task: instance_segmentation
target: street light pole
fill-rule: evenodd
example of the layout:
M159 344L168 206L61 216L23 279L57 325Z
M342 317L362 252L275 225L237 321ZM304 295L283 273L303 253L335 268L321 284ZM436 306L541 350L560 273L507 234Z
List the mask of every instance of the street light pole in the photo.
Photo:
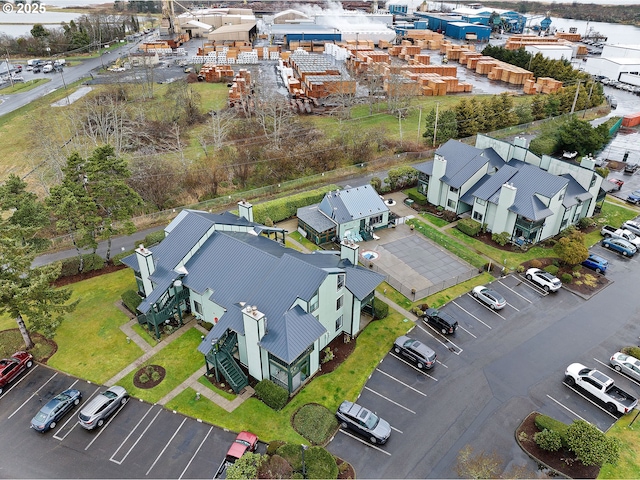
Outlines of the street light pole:
M302 472L303 478L307 479L306 471L306 467L304 457L304 452L309 448L308 445L302 444L301 443L302 463Z

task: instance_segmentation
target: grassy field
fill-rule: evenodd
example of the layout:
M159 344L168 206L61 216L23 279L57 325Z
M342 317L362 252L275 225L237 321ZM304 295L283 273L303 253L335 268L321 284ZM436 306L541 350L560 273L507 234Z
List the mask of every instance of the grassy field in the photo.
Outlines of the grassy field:
M126 269L109 274L100 276L74 284L72 300L80 299L78 306L74 312L69 315L59 328L55 337L59 349L48 362L52 367L88 380L101 384L106 381L129 364L144 352L133 342L127 343L126 336L119 327L129 321L128 317L117 308L115 304L124 290L137 288L131 270Z
M602 479L635 479L640 478L640 423L635 423L631 425L637 415L638 411L634 410L633 412L620 418L606 434L607 436L617 438L621 441L620 458L619 463L615 466L607 464L602 467L597 478Z
M39 85L44 84L50 82L50 78L40 78L38 79L31 80L24 82L15 82L13 86L6 87L0 90L0 94L12 94L24 92L31 90Z
M167 377L158 385L149 389L138 388L134 386L133 381L135 370L116 383L125 388L131 395L153 403L157 402L204 365L203 355L196 350L201 341L201 333L197 328L192 328L165 346L157 353L140 366L159 365L165 368Z

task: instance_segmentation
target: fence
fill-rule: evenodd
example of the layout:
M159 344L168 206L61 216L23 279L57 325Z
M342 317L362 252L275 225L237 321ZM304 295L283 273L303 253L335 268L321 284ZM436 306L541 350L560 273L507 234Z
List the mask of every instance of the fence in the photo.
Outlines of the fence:
M370 262L368 267L373 270L386 276L387 283L411 301L415 301L417 299L422 299L463 282L471 279L479 275L478 270L476 269L471 269L462 274L456 276L446 280L441 281L426 288L418 290L404 284L398 279L388 274L374 263Z

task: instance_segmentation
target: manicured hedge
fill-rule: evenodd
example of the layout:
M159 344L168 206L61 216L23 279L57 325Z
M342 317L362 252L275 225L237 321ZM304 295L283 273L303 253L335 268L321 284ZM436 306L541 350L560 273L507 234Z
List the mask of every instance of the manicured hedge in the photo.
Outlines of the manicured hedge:
M283 388L277 385L272 381L268 379L263 379L255 386L255 392L258 398L263 401L266 405L275 410L281 410L287 403L289 396L287 391Z
M121 260L126 257L135 253L135 249L134 249L119 253L111 258L111 262L112 261L114 265L121 265Z
M559 267L555 265L549 265L543 269L545 270L545 271L555 276L558 272L559 271Z
M336 185L329 185L317 189L262 203L253 206L253 214L255 222L264 224L268 218L273 222L279 222L295 216L298 208L307 206L321 202L327 192L341 188Z
M427 197L421 193L417 191L417 187L406 190L404 193L417 204L422 205L426 205L427 201Z
M496 233L492 234L492 240L502 246L505 246L508 242L510 238L510 234L507 232L503 232L498 234Z
M133 290L126 290L121 296L123 303L131 312L135 314L139 305L142 300L138 293Z
M546 415L538 415L535 419L535 423L538 428L542 431L545 429L559 433L561 437L563 445L566 445L566 435L569 427L570 426L562 422Z
M155 232L150 233L146 236L145 237L143 243L145 247L147 247L160 243L165 237L165 233L162 229Z
M80 257L74 256L75 257L68 258L61 261L61 268L60 277L72 276L80 273ZM81 256L84 263L82 272L87 272L104 268L105 263L103 258L96 254L86 254Z
M477 235L481 230L482 224L470 218L465 218L458 221L457 226L458 229L467 235L473 237Z
M378 319L382 319L387 317L389 312L389 307L387 303L377 298L374 298L373 305L374 317Z

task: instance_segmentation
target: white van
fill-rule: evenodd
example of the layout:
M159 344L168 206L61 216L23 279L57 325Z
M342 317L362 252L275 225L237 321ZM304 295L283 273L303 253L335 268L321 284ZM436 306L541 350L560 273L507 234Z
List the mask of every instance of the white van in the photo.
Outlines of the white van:
M42 71L44 72L42 73L51 73L53 70L53 66L49 64L48 64L44 66Z

